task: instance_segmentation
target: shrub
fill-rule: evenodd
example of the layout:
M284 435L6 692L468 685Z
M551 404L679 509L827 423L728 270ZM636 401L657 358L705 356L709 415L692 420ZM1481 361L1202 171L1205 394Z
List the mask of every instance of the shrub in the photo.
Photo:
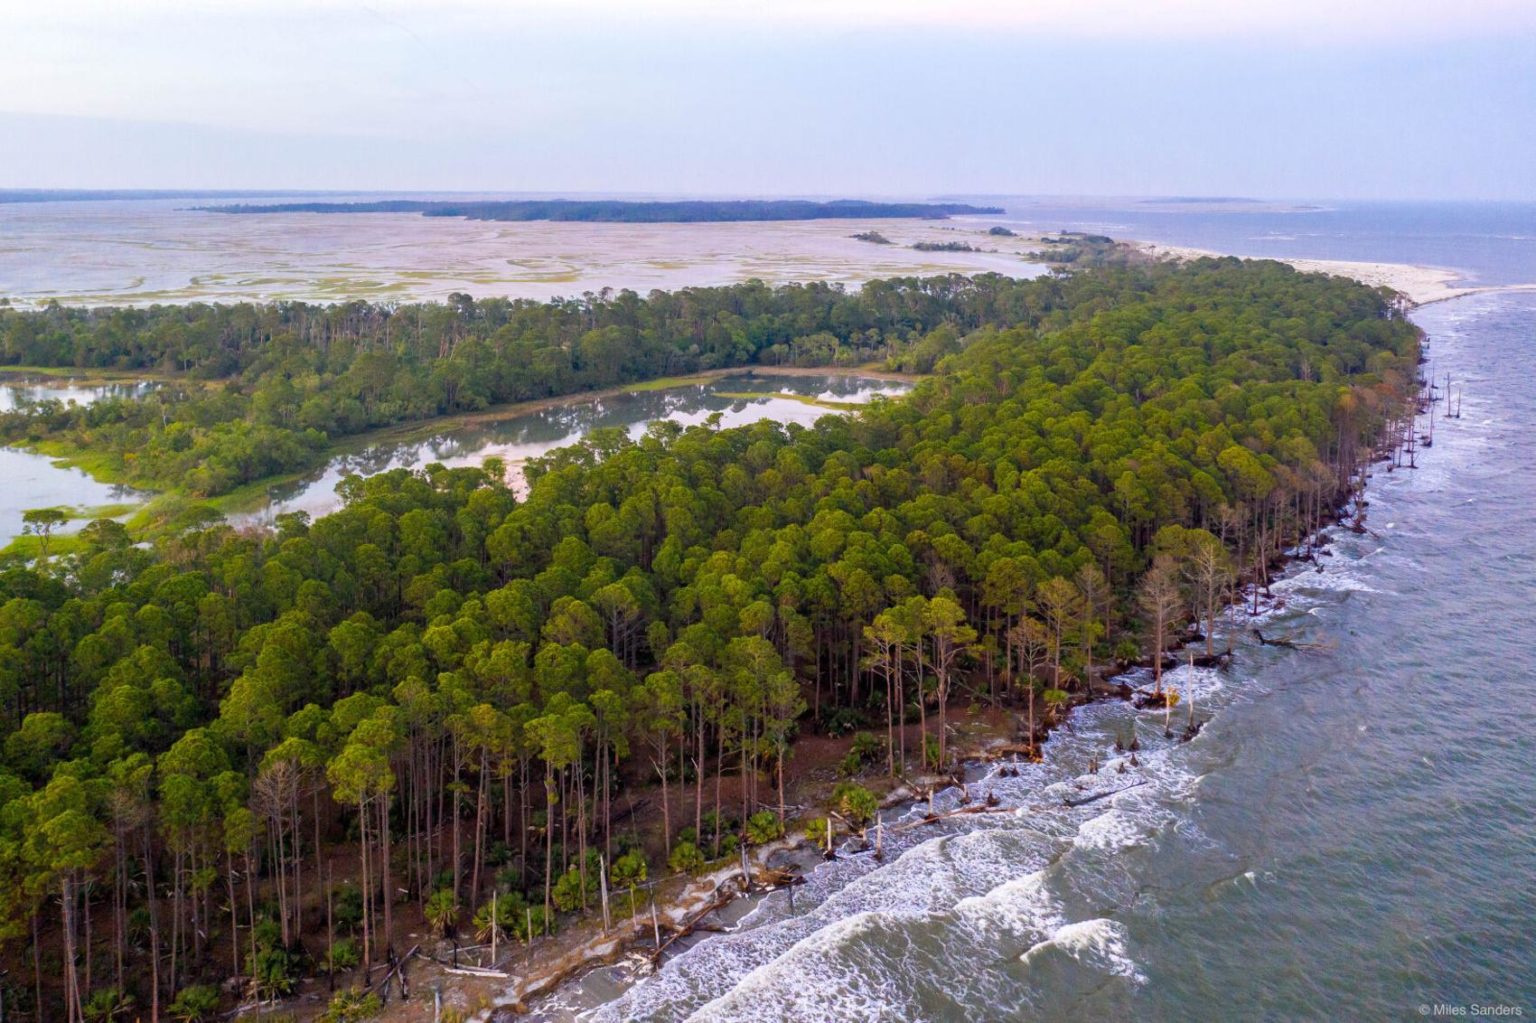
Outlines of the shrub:
M132 910L129 914L127 920L127 940L132 947L147 947L149 939L151 919L147 907L142 906Z
M748 819L745 829L746 838L749 845L761 845L782 837L784 833L783 823L775 812L768 810L763 810L754 814Z
M648 866L643 854L637 850L623 854L615 860L610 871L610 884L617 889L630 889L646 881L648 876Z
M346 885L337 887L331 892L333 925L338 932L352 933L360 927L362 918L362 891L354 886Z
M851 733L868 724L868 719L865 714L854 708L838 708L826 715L825 731L827 735L834 737L840 737Z
M377 1015L382 1009L382 1002L376 994L363 992L357 989L335 993L326 1009L318 1018L318 1023L357 1023Z
M83 1006L84 1017L87 1023L111 1023L115 1020L124 1019L132 1014L134 1006L133 996L116 987L109 987L95 990Z
M529 906L523 902L514 913L503 913L498 904L498 915L506 921L507 932L515 939L525 941L530 939L529 926L531 922L533 936L545 931L545 914L542 906ZM556 928L555 921L551 919L549 929L552 933Z
M439 888L428 897L423 908L423 914L429 926L440 936L446 936L453 926L458 916L458 907L452 890L448 888Z
M806 839L821 849L826 847L828 838L829 822L827 818L817 818L810 821L806 828Z
M841 771L844 775L853 776L862 772L866 766L878 760L885 754L885 742L868 731L861 731L855 734L853 741L841 764Z
M502 901L499 897L494 904L495 921L493 918L493 903L489 901L485 902L476 910L471 919L470 928L477 941L484 943L490 943L494 932L497 937L504 935L504 930L501 924L505 917L502 907Z
M696 873L703 868L705 861L704 857L698 846L691 842L679 842L674 847L668 861L669 868L674 872L691 874Z
M838 813L853 827L861 830L873 821L878 811L878 801L874 794L868 789L853 783L842 783L834 792L834 799Z
M723 835L730 833L735 830L736 823L733 817L711 810L705 812L702 818L702 835L711 840L717 831Z
M259 918L254 926L252 939L257 948L270 948L277 947L281 942L281 927L270 915Z
M566 912L570 912L581 908L598 894L599 879L598 866L598 854L594 851L588 854L585 887L582 882L582 871L574 865L558 878L553 888L552 897L557 909Z
M248 971L251 975L253 988L257 997L264 1000L287 996L295 989L299 974L298 958L283 947L258 948L255 955L249 958Z
M218 988L212 985L194 985L182 989L168 1007L169 1015L179 1023L208 1023L216 1017L220 999Z
M247 972L251 975L253 992L259 999L271 999L291 994L301 974L302 952L297 953L282 945L280 928L276 922L268 918L262 918L255 925L253 936L255 947L254 954L247 957Z
M332 944L327 956L326 967L328 973L332 974L353 969L358 966L361 960L360 952L356 941L352 937L338 939Z

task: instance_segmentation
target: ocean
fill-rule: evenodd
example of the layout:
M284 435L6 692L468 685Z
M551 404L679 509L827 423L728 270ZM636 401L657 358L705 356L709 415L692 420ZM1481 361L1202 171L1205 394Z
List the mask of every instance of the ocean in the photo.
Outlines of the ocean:
M1441 420L1417 471L1378 472L1370 484L1370 534L1337 531L1319 569L1299 564L1275 588L1280 605L1235 621L1239 655L1230 671L1179 669L1173 681L1209 722L1191 743L1165 740L1162 717L1115 703L1087 707L1051 739L1044 762L1014 778L985 774L973 788L1018 809L889 838L883 864L864 853L816 869L791 906L782 893L765 898L728 934L707 938L644 979L605 969L536 1006L535 1018L603 1020L1386 1020L1463 1015L1505 1019L1536 1014L1536 802L1529 779L1536 752L1536 527L1530 475L1536 460L1536 294L1490 292L1419 308L1436 376L1450 372L1465 397L1461 419ZM1413 262L1456 268L1481 284L1536 281L1533 206L1354 204L1318 210L1194 203L1160 205L1008 203L1016 221L1255 255ZM1308 650L1257 646L1249 628L1298 639ZM1110 798L1068 810L1062 798L1124 788ZM1135 767L1113 747L1135 732L1142 746Z

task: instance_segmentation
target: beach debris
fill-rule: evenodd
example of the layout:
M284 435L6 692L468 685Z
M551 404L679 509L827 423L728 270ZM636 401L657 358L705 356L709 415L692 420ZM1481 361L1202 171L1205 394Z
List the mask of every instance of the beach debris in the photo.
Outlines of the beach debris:
M1148 784L1146 781L1140 781L1111 790L1097 793L1078 799L1064 799L1064 804L1069 807L1075 807L1090 804L1113 796L1125 791Z

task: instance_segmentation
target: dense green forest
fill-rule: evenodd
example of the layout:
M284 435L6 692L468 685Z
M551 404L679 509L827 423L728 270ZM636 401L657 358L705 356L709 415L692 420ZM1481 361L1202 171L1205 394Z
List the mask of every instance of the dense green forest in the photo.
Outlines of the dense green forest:
M52 306L35 312L0 307L0 364L153 371L177 375L148 399L107 400L82 407L47 404L0 415L0 441L55 443L54 452L90 452L94 467L127 484L213 497L264 477L315 467L335 439L404 421L478 411L493 405L563 395L700 370L763 364L813 366L890 360L893 367L925 372L967 332L983 324L1008 325L1051 310L1052 291L1025 291L1008 277L947 277L875 281L854 292L823 283L770 287L759 282L639 296L630 290L552 302L454 297L447 303L388 306L358 302L332 306L285 303L86 309Z
M955 214L1002 214L1002 208L952 203L896 203L861 200L808 201L802 200L694 200L666 201L570 200L384 200L369 202L308 202L273 204L239 204L205 207L207 211L235 214L290 213L351 213L418 212L431 217L460 217L473 220L662 223L790 221L805 220L899 218L942 219Z
M199 1018L220 1003L219 984L270 997L291 991L301 977L383 961L405 923L516 937L555 926L596 898L599 856L619 889L672 868L687 869L777 831L797 734L870 729L881 773L946 764L949 713L970 703L1052 708L1107 660L1155 655L1186 622L1215 616L1239 570L1261 576L1278 552L1316 528L1358 483L1376 440L1413 390L1419 336L1381 291L1271 263L1205 260L1183 267L1114 268L1020 282L991 278L874 284L858 293L752 287L542 306L482 302L384 312L368 306L10 313L0 320L7 359L170 368L234 380L199 401L286 402L270 429L318 402L313 429L382 406L439 409L447 391L414 392L447 362L473 368L455 386L558 391L575 362L558 340L611 329L589 318L666 308L670 324L708 315L686 343L624 344L607 357L604 379L684 368L670 359L744 358L871 309L833 334L844 345L872 330L948 336L934 375L906 398L803 428L764 422L734 430L656 424L638 441L604 430L531 463L527 499L514 499L499 468L403 470L343 483L344 508L317 520L288 515L270 532L209 526L136 543L117 523L92 523L77 551L0 570L0 925L7 1018L74 1020L129 1002L146 1018ZM728 301L806 301L816 315L761 334L723 324ZM640 786L652 786L659 830L614 812ZM896 722L915 722L921 737L908 749ZM229 418L236 436L258 422Z

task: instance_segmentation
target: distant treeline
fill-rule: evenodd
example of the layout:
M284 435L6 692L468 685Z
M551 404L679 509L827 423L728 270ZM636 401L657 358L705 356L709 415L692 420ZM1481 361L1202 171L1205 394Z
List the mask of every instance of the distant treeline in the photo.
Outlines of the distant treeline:
M954 203L883 203L854 200L822 202L790 200L664 201L567 200L450 201L388 200L373 202L310 202L275 204L238 204L202 207L205 211L241 214L292 212L323 213L419 213L431 217L460 217L473 220L656 223L778 221L834 219L902 218L941 219L954 214L1001 214L1003 209Z

